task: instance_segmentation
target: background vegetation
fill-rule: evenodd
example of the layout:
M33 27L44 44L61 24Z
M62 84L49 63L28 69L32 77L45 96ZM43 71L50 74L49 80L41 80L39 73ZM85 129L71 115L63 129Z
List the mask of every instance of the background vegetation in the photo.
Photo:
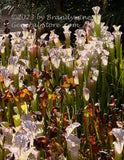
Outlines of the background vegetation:
M68 14L77 16L79 15L83 15L88 16L92 15L92 10L90 9L94 6L99 5L101 8L101 13L104 20L107 23L111 25L116 24L114 25L118 25L120 23L124 23L124 1L122 0L117 1L115 0L86 0L88 1L82 0L71 0L73 1L67 0L49 0L45 1L37 0L38 1L32 0L5 0L0 2L0 7L2 8L8 5L9 5L11 12L15 11L14 10L14 8L19 8L20 10L26 14L29 13L35 14L40 13L41 15L45 15L49 14L54 15L64 15L66 16ZM26 7L25 9L25 5L26 3Z
M94 6L100 6L101 8L100 13L102 16L102 21L103 21L108 25L110 30L113 31L112 25L121 25L121 31L124 32L124 1L122 0L117 1L115 0L75 0L48 0L45 1L41 0L5 0L0 2L0 7L1 9L6 8L8 7L10 11L9 14L14 14L15 10L15 9L19 9L21 13L31 15L35 16L34 17L32 21L32 18L28 18L30 23L41 24L48 21L47 20L46 15L51 14L49 15L57 16L55 15L63 16L67 16L68 14L72 16L77 16L82 15L88 17L88 19L81 19L81 20L77 22L82 26L83 26L85 21L90 19L89 18L93 13L91 9ZM62 26L66 23L75 23L74 19L71 21L67 20L63 21L64 20L60 21L54 19L54 20L49 21L51 24L58 23ZM61 35L63 30L60 26L60 28L56 28L56 32L60 34L62 38L63 36ZM54 28L48 28L48 27L43 30L48 33L51 29L55 29ZM37 15L46 17L44 18L46 19L37 19ZM124 37L122 34L122 41L124 44ZM72 28L72 32L74 30L77 28Z

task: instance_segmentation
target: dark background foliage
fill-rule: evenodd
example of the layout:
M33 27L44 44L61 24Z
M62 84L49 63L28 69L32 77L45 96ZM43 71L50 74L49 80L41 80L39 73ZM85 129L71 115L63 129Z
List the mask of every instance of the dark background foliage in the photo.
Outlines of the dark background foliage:
M10 11L11 9L12 13L14 8L18 8L24 13L31 13L35 14L39 13L42 15L50 14L53 15L64 15L66 16L68 14L77 16L79 15L83 15L88 16L93 14L91 7L92 9L92 7L97 5L101 7L101 11L99 12L103 15L103 19L109 24L114 24L118 25L120 23L124 23L124 1L122 0L116 1L118 0L70 0L45 0L47 1L39 0L2 0L4 1L0 1L0 8L2 8L8 5L12 6L10 7Z
M4 7L9 5L9 10L10 10L9 14L13 14L15 11L15 9L19 9L21 13L26 14L34 15L35 19L34 17L33 20L30 18L29 17L29 22L41 24L42 23L47 22L47 15L49 14L55 16L57 15L62 16L67 16L68 14L72 16L77 16L81 15L86 16L89 18L88 16L90 16L93 14L92 7L97 5L101 7L100 14L102 14L102 21L103 21L108 25L110 30L112 31L112 25L117 25L121 24L122 25L121 29L123 33L124 31L124 0L77 0L30 0L2 0L4 1L0 1L0 7L1 9ZM72 21L66 20L59 21L59 22L61 26L66 23L75 23L74 18ZM86 18L81 20L77 22L82 26L84 25L84 21L88 20ZM37 19L37 15L44 16L45 16L44 20L42 21L41 19ZM49 23L58 23L58 20L54 20L56 19L49 21ZM62 32L60 28L56 28L56 32L62 33ZM45 31L48 31L54 28L47 28L49 27L45 28Z

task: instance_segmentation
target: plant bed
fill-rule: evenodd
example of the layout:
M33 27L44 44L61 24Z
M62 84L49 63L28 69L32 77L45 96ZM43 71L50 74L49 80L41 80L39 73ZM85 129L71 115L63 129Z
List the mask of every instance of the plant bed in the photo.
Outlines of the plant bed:
M59 37L55 32L55 30L51 30L50 34L46 33L39 36L39 29L36 30L27 24L22 24L22 37L20 32L10 32L8 20L4 21L5 29L0 41L1 62L0 73L0 160L11 160L38 160L42 159L51 160L80 160L86 159L95 160L99 159L113 160L111 159L119 160L123 159L124 131L124 103L123 99L124 91L124 64L122 56L122 50L120 26L114 26L114 33L108 32L108 27L101 20L101 16L99 13L100 8L97 6L92 8L94 13L92 22L87 21L84 28L76 29L74 33L76 40L72 48L70 39L71 33L70 28L72 24L63 26L63 32L65 36L65 42L62 44ZM49 40L45 40L48 35Z

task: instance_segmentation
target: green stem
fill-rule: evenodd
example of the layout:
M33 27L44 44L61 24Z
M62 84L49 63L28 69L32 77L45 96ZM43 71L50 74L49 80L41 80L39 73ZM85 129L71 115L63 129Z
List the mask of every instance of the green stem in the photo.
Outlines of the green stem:
M40 72L42 69L42 62L40 53L38 53L38 59L37 57L38 64L38 68Z
M6 52L2 53L1 54L2 64L3 66L7 66L5 53Z
M67 67L66 68L68 77L71 78L72 76L72 74L73 68Z
M43 51L44 56L47 56L47 47L45 47L44 46Z
M95 26L96 36L99 37L101 36L101 24L97 25L99 24L95 24Z
M122 160L122 154L119 154L115 153L115 160Z
M84 79L86 86L87 89L88 87L88 67L86 67L84 71Z
M15 88L19 88L19 79L18 74L14 74L14 80Z
M109 46L109 53L110 51L109 57L108 61L109 59L108 71L108 75L110 70L111 76L111 83L113 83L114 85L115 79L115 50L114 46L110 48ZM113 45L113 44L112 43L112 45ZM109 77L110 77L110 76L109 75Z
M97 86L98 92L101 96L101 86L102 76L102 72L101 61L101 57L102 56L98 55L98 68L99 72L98 81L97 80L98 84L98 88Z
M20 117L21 117L21 110L22 112L20 101L16 101L16 103Z
M3 147L2 150L2 160L4 160L5 156L4 155L5 152Z
M53 42L50 42L49 47L49 49L52 49L53 47Z
M9 44L7 44L6 47L7 60L7 62L10 56L10 53Z
M30 53L29 58L29 65L31 69L34 68L34 54L32 53Z
M67 48L70 48L70 38L66 39L67 44Z
M116 52L117 60L117 67L118 71L117 78L119 79L121 72L120 67L120 63L122 59L121 45L120 40L120 36L117 36L115 39Z
M10 102L6 105L8 105L8 122L11 123L12 121L12 111L11 102Z
M100 104L102 112L101 113L105 112L103 111L106 110L106 104L107 106L106 101L106 67L105 69L103 65L102 76L102 86L101 97Z

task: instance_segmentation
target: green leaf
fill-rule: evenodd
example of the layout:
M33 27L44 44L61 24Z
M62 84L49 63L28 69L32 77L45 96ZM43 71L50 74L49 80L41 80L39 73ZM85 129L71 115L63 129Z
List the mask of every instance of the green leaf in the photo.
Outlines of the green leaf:
M20 125L21 119L21 118L19 114L13 116L14 122L15 127L18 127Z
M0 123L2 127L10 128L9 127L9 123L4 121L5 122L2 122Z

